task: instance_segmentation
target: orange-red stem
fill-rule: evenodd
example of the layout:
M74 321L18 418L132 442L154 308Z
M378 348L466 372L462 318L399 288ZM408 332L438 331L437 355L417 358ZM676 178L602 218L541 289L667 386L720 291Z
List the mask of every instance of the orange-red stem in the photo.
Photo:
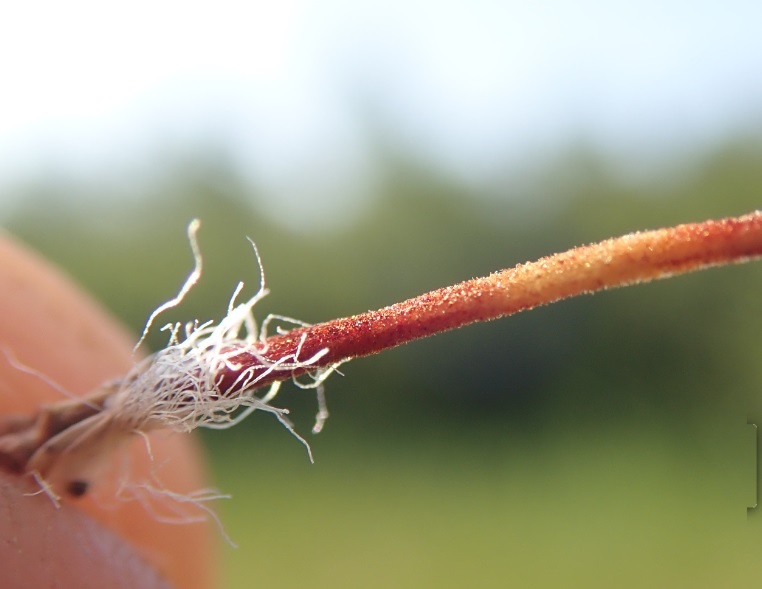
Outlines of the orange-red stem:
M455 285L436 290L382 309L295 330L267 339L264 351L267 358L274 360L294 354L301 342L300 359L307 359L323 349L328 351L314 366L321 367L354 357L365 356L421 338L476 322L494 319L573 296L703 269L711 266L742 262L762 256L762 210L738 217L708 221L631 234L580 247ZM259 364L257 356L243 350L235 361L249 368ZM263 385L290 377L292 373L274 372L259 381ZM235 382L238 371L222 375L221 389L225 390Z

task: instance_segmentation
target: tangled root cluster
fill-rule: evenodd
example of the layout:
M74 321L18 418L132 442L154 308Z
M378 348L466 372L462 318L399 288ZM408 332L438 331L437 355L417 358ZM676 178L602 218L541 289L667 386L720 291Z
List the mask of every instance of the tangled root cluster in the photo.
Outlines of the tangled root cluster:
M188 432L198 427L225 429L237 424L255 410L268 411L310 450L307 442L293 430L293 426L287 418L288 410L269 404L278 392L282 380L288 379L295 371L307 373L311 378L307 383L292 379L298 387L317 390L318 410L313 432L320 432L328 415L322 383L339 365L317 368L314 364L328 352L326 348L307 358L300 358L301 344L293 354L278 358L267 357L267 337L272 325L278 323L277 331L283 333L289 327L302 327L308 324L280 315L269 315L259 328L253 314L253 307L267 295L261 259L251 239L260 272L260 289L244 303L235 303L244 285L240 282L230 300L226 316L217 324L211 321L168 324L161 329L170 333L168 345L136 365L123 380L118 390L106 403L106 411L111 413L127 428L144 432L160 429ZM164 311L179 304L201 276L202 260L196 238L199 222L194 220L189 227L188 233L195 260L195 267L176 297L156 309L149 318L136 348L141 345L157 316ZM269 382L275 372L283 374L259 397L260 382L267 377ZM233 384L222 390L223 376L237 374ZM241 357L246 357L246 365L240 364Z

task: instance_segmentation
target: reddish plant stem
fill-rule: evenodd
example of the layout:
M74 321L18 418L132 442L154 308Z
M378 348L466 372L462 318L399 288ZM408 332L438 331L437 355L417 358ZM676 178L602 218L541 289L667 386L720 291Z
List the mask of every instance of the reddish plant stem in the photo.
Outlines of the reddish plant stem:
M270 337L259 351L273 360L293 355L301 344L298 359L307 359L323 349L328 350L313 367L323 367L351 358L370 355L411 341L480 321L491 320L569 297L698 270L713 266L747 261L762 256L762 210L738 217L708 221L631 234L580 247L455 285L439 289L382 309L291 331L286 334ZM252 352L243 351L233 361L241 364L241 371L261 364ZM274 372L265 376L260 382L262 386L306 372L302 369L292 372ZM221 375L220 388L224 391L231 388L240 371L230 370Z
M254 348L248 345L232 358L226 355L238 368L225 367L217 375L218 392L224 396L237 394L258 375L257 385L262 386L355 357L369 355L417 339L473 323L497 318L573 296L665 277L718 265L747 261L762 256L762 210L739 217L708 221L629 235L578 248L428 293L382 309L295 330L269 338ZM14 472L26 472L33 455L58 433L83 422L100 409L107 407L112 390L107 386L96 389L91 396L78 403L70 401L42 407L34 416L0 418L0 468ZM296 369L268 370L274 361L302 365ZM318 361L306 367L303 363L323 351ZM48 462L60 459L62 455L53 455Z

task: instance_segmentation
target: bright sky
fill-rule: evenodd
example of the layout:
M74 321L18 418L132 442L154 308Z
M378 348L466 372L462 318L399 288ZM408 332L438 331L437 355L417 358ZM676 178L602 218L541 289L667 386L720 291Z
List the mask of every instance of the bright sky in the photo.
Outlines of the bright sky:
M504 0L275 0L240 1L134 0L126 2L32 0L8 3L0 12L0 185L51 168L82 176L146 163L163 151L189 149L207 142L230 148L237 161L259 181L286 193L297 179L325 195L366 166L365 120L368 113L412 150L461 174L475 176L581 136L611 149L658 145L671 149L707 141L762 121L762 1L643 0L631 1L594 0L527 2Z

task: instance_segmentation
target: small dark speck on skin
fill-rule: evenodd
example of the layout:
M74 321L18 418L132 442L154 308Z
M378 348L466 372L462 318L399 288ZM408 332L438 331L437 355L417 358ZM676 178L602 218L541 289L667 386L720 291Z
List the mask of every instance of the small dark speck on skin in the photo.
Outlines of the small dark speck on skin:
M89 483L85 481L79 480L75 480L68 483L67 492L70 496L75 497L80 497L84 495L87 491L89 487Z

